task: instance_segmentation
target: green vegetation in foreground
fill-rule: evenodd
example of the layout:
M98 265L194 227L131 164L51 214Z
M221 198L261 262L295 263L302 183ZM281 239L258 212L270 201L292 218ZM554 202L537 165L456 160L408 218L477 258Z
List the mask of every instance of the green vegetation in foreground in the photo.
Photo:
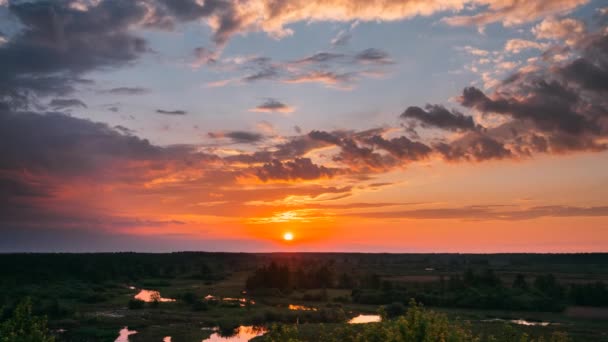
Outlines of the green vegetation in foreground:
M50 336L47 326L46 318L34 316L32 314L32 309L30 300L26 299L17 306L12 317L0 324L0 342L53 342L55 341L54 337Z
M451 322L445 314L435 312L431 310L426 310L411 300L409 307L403 316L398 316L393 319L389 319L385 310L381 310L383 322L354 325L343 325L334 329L322 329L314 339L309 336L303 339L297 325L273 325L268 334L260 339L266 342L301 342L313 340L323 342L430 342L436 341L455 342L483 341L494 342L511 342L515 341L524 342L564 342L571 341L565 333L556 332L548 337L541 336L537 339L531 338L526 334L506 324L496 335L475 335L467 325Z

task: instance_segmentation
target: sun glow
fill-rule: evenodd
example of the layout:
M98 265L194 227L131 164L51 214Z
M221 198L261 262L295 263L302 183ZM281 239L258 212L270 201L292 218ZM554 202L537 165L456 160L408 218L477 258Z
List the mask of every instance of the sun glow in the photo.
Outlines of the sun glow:
M285 232L283 236L283 239L286 241L292 241L294 237L294 235L290 232Z

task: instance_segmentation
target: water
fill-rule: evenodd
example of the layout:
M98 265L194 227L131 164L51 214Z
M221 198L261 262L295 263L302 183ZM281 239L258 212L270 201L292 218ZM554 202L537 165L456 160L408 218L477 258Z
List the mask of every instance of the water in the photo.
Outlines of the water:
M481 321L483 322L508 322L519 325L530 326L547 326L551 324L555 324L555 323L539 321L530 321L522 319L514 319L510 320L498 318L495 318L491 319Z
M348 321L349 324L359 324L370 323L379 322L382 320L381 319L380 315L376 315L372 314L372 315L359 314L359 315L355 317Z
M129 330L128 327L125 327L119 331L119 335L115 341L116 342L129 342L129 336L137 333L137 331L133 330Z
M288 308L290 309L288 310L292 310L309 311L317 311L317 308L300 305L289 304Z
M238 302L241 307L245 307L248 304L254 305L255 303L255 301L253 300L249 300L245 298L237 298L225 297L221 299L223 300L221 301L232 302ZM205 297L206 298L210 296Z
M237 328L237 333L231 336L224 337L218 332L213 333L210 337L201 342L246 342L258 336L262 336L266 333L266 329L252 326L241 326Z
M156 300L160 302L175 302L175 299L161 297L159 291L150 290L146 290L142 289L139 293L134 296L135 299L137 299L141 300L145 302L152 302Z

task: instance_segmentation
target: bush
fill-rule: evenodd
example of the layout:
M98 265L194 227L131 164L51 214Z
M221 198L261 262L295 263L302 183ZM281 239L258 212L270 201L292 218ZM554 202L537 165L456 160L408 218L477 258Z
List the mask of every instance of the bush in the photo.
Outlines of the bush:
M198 300L191 304L191 307L193 311L207 311L208 309L208 305L207 303L200 300Z
M131 299L128 304L128 308L132 310L138 309L142 309L144 307L145 303L144 301L137 299Z
M45 317L32 316L32 307L30 299L25 299L15 309L11 318L0 324L0 342L53 342L56 340L50 334L47 327L47 322Z
M390 318L394 318L403 315L406 311L406 306L399 302L394 302L394 303L384 306L384 312L386 313L386 317L390 319Z
M405 315L393 320L389 320L376 323L353 325L343 325L338 328L320 331L318 336L314 340L322 342L365 342L369 341L396 342L410 342L420 341L429 342L433 341L472 342L486 341L495 342L510 342L514 341L525 342L541 341L556 342L567 342L571 340L563 333L554 333L548 339L542 338L535 340L531 339L528 335L510 326L506 327L494 336L483 337L474 335L468 326L452 322L444 314L424 309L416 303L412 301L409 308L405 311ZM298 327L291 325L273 325L262 340L272 342L300 342Z

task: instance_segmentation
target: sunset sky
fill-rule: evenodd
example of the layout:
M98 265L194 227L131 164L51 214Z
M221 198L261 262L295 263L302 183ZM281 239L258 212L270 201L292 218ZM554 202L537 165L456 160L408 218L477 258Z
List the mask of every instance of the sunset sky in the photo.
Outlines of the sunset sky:
M0 252L29 251L244 251L469 252L571 252L608 251L608 3L600 0L95 0L0 1ZM294 234L291 242L282 239L287 232Z

